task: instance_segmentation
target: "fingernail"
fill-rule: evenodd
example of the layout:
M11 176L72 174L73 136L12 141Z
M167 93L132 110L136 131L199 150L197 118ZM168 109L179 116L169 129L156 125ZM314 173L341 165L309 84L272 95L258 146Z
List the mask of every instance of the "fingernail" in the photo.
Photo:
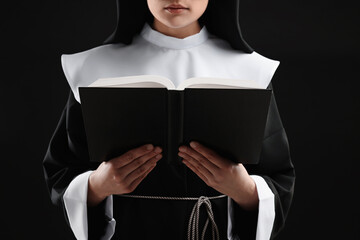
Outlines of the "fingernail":
M155 153L159 153L163 150L159 147L156 147L154 151Z
M185 151L185 147L181 146L180 148L179 146L179 151Z
M162 156L162 154L160 154L156 156L156 159L160 159Z
M153 145L151 144L147 144L146 147L147 150L152 150L153 149Z
M191 143L190 141L190 146L194 148L196 148L198 145L199 144L193 141Z

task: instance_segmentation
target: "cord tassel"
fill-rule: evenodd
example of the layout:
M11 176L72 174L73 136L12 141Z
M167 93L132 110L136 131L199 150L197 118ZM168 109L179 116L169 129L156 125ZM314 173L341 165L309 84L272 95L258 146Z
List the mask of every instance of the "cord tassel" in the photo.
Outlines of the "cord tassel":
M201 236L201 240L204 240L206 232L210 220L212 227L212 239L215 240L219 240L219 231L214 219L214 215L212 209L211 203L209 198L204 196L201 196L198 200L196 204L194 205L190 218L188 226L188 240L199 240L199 228L200 210L202 205L204 204L206 208L206 210L208 217L203 228Z

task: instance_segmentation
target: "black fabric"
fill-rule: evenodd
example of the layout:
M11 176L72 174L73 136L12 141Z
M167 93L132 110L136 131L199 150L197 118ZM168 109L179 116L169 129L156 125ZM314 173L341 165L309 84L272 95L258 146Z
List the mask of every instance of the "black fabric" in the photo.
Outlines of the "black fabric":
M96 169L99 163L90 163L89 158L80 104L75 99L72 92L70 91L68 100L53 136L50 141L47 153L44 159L44 167L45 175L52 201L65 210L62 198L67 187L73 178L88 170ZM123 239L143 239L145 232L147 237L154 236L160 239L185 239L187 222L194 203L157 202L150 200L123 199L118 197L114 197L114 216L117 221L114 239L119 236ZM250 174L256 174L263 177L275 195L275 209L276 215L273 229L272 237L276 236L283 226L289 209L294 189L295 175L293 166L291 162L287 138L276 105L275 98L273 93L271 100L267 121L260 162L258 165L251 165L245 166ZM183 165L172 165L161 159L157 166L132 194L170 196L184 196L197 197L202 195L209 196L220 195L217 191L209 187L199 178ZM248 239L255 239L258 211L248 212L244 211L233 202L234 225L232 234L235 238ZM89 209L89 239L96 239L104 233L106 224L108 220L104 213L102 204L93 209ZM227 219L227 201L216 201L212 200L217 223L221 229L222 239L226 239ZM175 232L176 234L168 235Z
M95 207L87 207L88 221L88 236L89 240L96 240L101 239L101 237L105 235L106 231L106 227L111 219L109 219L109 217L105 215L105 200Z
M172 200L149 200L126 198L114 196L114 217L116 220L116 232L112 239L173 239L178 240L187 238L188 221L193 207L196 201ZM227 239L227 198L223 198L221 199L211 200L213 212L220 232L221 239ZM200 213L201 213L200 222L200 234L205 223L206 217L205 206L202 206ZM207 231L208 237L205 239L211 239L211 231Z
M233 211L234 221L233 230L231 234L234 240L255 240L256 238L257 223L258 217L258 211L257 209L253 211L247 211L243 209L232 200Z
M203 15L198 19L201 26L205 25L210 33L229 42L229 43L233 49L242 51L246 53L252 53L253 49L247 44L242 35L240 24L240 0L210 0L206 10ZM145 22L148 22L151 26L153 22L153 17L147 6L147 1L143 0L117 0L117 25L113 33L106 40L103 44L118 43L131 44L133 37L137 34L139 34Z
M288 141L278 110L273 90L268 114L260 160L258 165L244 165L250 175L258 175L264 178L264 179L274 194L275 198L275 218L271 238L275 238L276 236L284 226L285 222L291 203L293 196L295 181L295 171L291 159ZM255 239L257 223L258 211L246 212L234 204L235 225L233 234L242 240L247 239ZM274 89L271 82L267 89Z
M289 144L285 130L281 121L280 114L279 114L274 94L273 95L271 101L265 133L260 161L261 163L257 166L245 166L248 170L250 174L255 174L263 177L271 189L275 196L275 209L276 215L272 233L272 237L275 237L283 227L292 201L295 183L295 170L291 160ZM272 89L272 84L268 87Z

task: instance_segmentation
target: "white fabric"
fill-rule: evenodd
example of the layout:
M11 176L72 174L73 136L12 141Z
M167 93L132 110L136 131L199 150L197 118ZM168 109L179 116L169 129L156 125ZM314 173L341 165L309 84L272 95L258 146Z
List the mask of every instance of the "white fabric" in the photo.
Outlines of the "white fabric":
M140 34L134 37L132 45L118 44L111 44L98 47L79 53L68 55L62 55L61 59L64 73L77 101L80 102L78 87L87 86L100 78L116 77L149 74L165 76L173 81L176 87L185 79L193 77L214 77L251 80L257 82L265 89L268 85L280 62L265 57L255 52L249 54L233 50L227 42L210 34L204 25L200 32L184 39L180 39L168 36L154 30L146 23ZM71 227L77 239L87 239L87 214L86 209L88 176L91 173L87 172L76 177L69 186L64 195L65 206ZM274 196L264 179L258 176L251 176L256 184L259 197L259 208L256 240L262 240L269 239L272 229L275 216L274 205ZM103 239L110 239L115 229L115 223L112 212L112 196L106 200L106 213L110 220L106 235ZM232 227L232 218L229 213L228 230L230 234Z
M250 80L258 82L263 88L267 87L271 80L273 75L279 64L279 61L269 59L255 52L248 54L241 51L236 51L224 40L218 38L210 34L204 26L200 32L183 39L176 38L168 36L154 30L146 23L140 34L135 36L132 44L126 45L121 43L104 45L79 53L68 55L63 54L61 57L64 73L77 101L80 102L78 87L85 87L100 78L106 78L149 74L163 76L171 79L176 87L185 79L193 77L213 77Z
M92 171L88 171L78 176L74 179L72 181L69 185L63 196L64 203L67 213L69 222L74 234L77 239L88 239L87 210L87 198L88 182L88 178Z
M275 201L273 193L266 182L262 177L255 175L250 175L255 182L257 189L259 201L258 212L258 216L256 236L256 240L261 240L270 239L271 234L275 217Z
M275 208L274 195L264 179L260 176L256 175L249 175L254 181L256 185L259 200L258 209L258 216L256 236L256 240L266 240L270 239L271 234L275 217ZM234 221L233 210L233 201L228 197L228 239L230 240L234 239L232 235L232 226Z
M72 180L64 194L63 197L65 207L71 228L77 240L84 240L88 239L88 233L87 210L87 199L88 183L88 179L92 171L88 171L79 175ZM105 214L110 220L108 223L105 236L103 236L102 240L107 240L111 238L115 231L115 226L116 222L113 216L113 197L109 196L105 201Z

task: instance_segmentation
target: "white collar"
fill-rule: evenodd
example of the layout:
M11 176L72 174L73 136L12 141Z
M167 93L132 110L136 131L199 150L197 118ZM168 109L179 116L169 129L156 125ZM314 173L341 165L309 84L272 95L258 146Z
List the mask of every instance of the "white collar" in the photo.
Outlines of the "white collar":
M145 23L142 30L141 29L140 35L146 40L158 46L167 48L178 49L184 49L193 47L198 45L204 42L209 38L209 34L205 26L205 24L200 31L200 32L182 39L180 38L172 37L164 34L155 30L146 22Z

